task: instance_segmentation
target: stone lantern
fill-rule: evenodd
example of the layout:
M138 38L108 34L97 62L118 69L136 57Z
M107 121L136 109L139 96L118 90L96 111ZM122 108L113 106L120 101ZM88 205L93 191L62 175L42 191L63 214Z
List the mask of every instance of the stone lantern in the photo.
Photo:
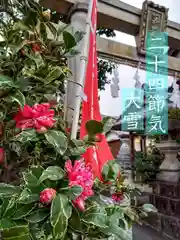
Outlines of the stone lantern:
M180 121L174 119L170 119L169 122L169 133L167 139L162 140L158 143L156 145L159 149L163 151L165 155L165 158L160 167L160 172L157 176L157 180L169 182L178 182L180 178L180 163L177 158L177 153L179 149L179 144L175 141L173 136L174 134L175 133L180 130Z

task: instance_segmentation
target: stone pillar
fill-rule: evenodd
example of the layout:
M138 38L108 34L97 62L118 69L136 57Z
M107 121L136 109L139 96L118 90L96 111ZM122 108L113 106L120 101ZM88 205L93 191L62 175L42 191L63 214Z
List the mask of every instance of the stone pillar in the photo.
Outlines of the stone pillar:
M86 21L88 8L87 0L84 0L74 5L69 14L69 20L75 34L76 31L84 32L85 30ZM67 84L66 99L67 108L66 119L70 127L72 122L73 112L75 100L77 90L77 86L76 84L69 81ZM69 59L69 67L72 72L72 75L69 80L76 82L79 82L80 74L79 76L80 70L80 54L76 55L76 56ZM83 38L76 48L76 50L80 53L82 49L83 45L83 41L84 39Z
M165 154L165 158L160 167L160 172L161 173L157 174L157 180L169 182L178 182L180 178L180 162L176 159L178 148L179 150L179 144L177 144L175 140L172 140L170 136L169 137L168 141L161 141L160 143L156 144L157 147L162 150Z

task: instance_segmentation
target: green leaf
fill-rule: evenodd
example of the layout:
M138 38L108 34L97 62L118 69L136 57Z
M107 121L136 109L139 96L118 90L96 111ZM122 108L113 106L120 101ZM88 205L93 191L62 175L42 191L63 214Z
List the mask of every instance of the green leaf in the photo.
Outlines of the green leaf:
M45 185L41 183L41 184L38 183L39 177L39 173L37 176L35 171L34 173L34 168L32 169L29 170L31 171L23 173L23 178L25 182L26 187L30 189L29 190L33 193L38 194L47 187Z
M107 224L107 214L105 210L102 206L92 206L88 208L84 211L82 218L83 221L88 224L92 224L98 227L105 228L107 227L106 222Z
M0 195L7 196L11 196L15 194L18 194L20 190L19 187L16 187L12 185L3 183L0 183Z
M106 164L104 165L102 173L103 173L103 178L105 181L112 180L116 180L120 171L120 167L119 166L116 162L111 160L112 161L110 161Z
M139 223L139 217L136 211L133 209L129 207L127 209L127 206L124 210L124 216L128 223L129 222L130 224L130 219L132 223Z
M112 128L113 124L112 118L108 117L105 117L105 119L104 117L102 121L103 125L103 132L105 133L109 132Z
M13 237L3 238L5 240L32 240L30 234L29 233L21 236L17 236Z
M50 84L50 83L58 78L63 74L64 74L64 73L61 67L57 66L56 66L54 67L53 67L49 73L46 78L46 84Z
M21 193L20 198L19 196L18 202L24 204L28 204L33 203L39 201L39 194L34 194L27 188L25 188Z
M68 219L71 217L72 211L72 206L70 202L69 201L68 197L66 195L60 194L58 195L60 195L61 207L62 210L65 217Z
M14 211L15 203L15 198L11 197L13 196L11 195L8 197L3 197L3 198L0 210L0 215L2 219L5 218L10 218L12 215Z
M53 228L53 234L54 238L52 239L57 240L61 240L61 239L63 240L65 235L67 231L68 223L68 219L62 214L60 214L58 220L56 224Z
M44 171L40 177L38 182L40 183L44 181L45 180L50 179L48 180L56 181L62 179L64 177L64 173L63 169L57 166L51 166L49 167L45 170Z
M63 132L52 130L48 131L45 135L45 136L47 140L55 149L60 155L62 155L66 152L68 145L67 137L65 136Z
M51 213L50 217L51 225L54 226L56 225L59 219L59 216L62 214L61 203L60 195L56 195L56 196L53 200L51 206Z
M41 22L40 25L40 33L43 40L46 41L47 39L47 34L46 27L45 23Z
M83 230L85 231L85 228L84 230L83 228L83 224L81 220L80 215L78 211L74 206L73 208L71 218L69 220L69 224L70 228L72 228L74 232L83 232Z
M86 152L87 148L85 146L83 147L76 147L68 149L70 150L70 154L73 156L80 156Z
M76 41L73 35L67 31L64 31L63 34L63 38L66 49L68 50L76 46Z
M23 21L18 21L13 25L13 29L16 30L28 31L31 29L26 25L25 25Z
M33 129L29 129L25 130L20 133L16 136L15 136L13 140L16 141L23 142L21 143L26 143L32 141L30 142L35 142L39 140L38 135L37 135L35 130Z
M4 240L9 239L9 240L11 239L16 240L14 239L21 240L28 240L26 239L30 240L30 238L28 238L29 232L28 226L26 225L22 226L17 226L7 229L6 228L3 232L2 230L2 236Z
M1 231L7 229L11 228L17 225L16 224L14 221L13 221L9 219L1 219L0 222L0 229Z
M86 123L86 128L88 135L93 136L99 133L102 133L103 131L103 126L102 122L100 122L95 120L91 120Z
M41 222L46 218L47 218L49 214L49 210L47 209L39 209L34 211L30 214L30 215L26 217L26 220L31 223L37 223Z
M80 155L79 156L86 152L87 148L85 144L85 141L82 140L72 139L70 143L71 146L73 146L69 148L70 152L72 156L76 156Z
M3 75L0 75L0 89L9 88L15 88L16 87L14 83L11 79L11 78L8 77Z
M40 53L38 52L31 52L31 54L29 54L26 50L26 53L25 53L28 58L30 59L36 64L36 68L39 69L45 65L44 61Z
M151 204L144 204L142 207L143 211L145 211L147 213L157 213L157 209Z
M118 223L119 219L124 219L124 212L122 207L116 206L117 207L112 207L106 208L106 210L108 217L108 221L111 223Z
M62 23L59 25L57 25L57 36L61 36L64 31L69 27L69 25Z
M54 226L55 226L58 220L59 216L60 213L61 215L61 213L68 219L69 219L72 213L72 207L67 196L63 194L59 194L53 199L51 207L51 218L50 216L51 221L51 225Z
M81 186L73 186L69 188L68 195L69 196L71 200L75 200L82 192L83 190Z
M54 28L54 26L51 22L47 22L45 23L46 25L49 29L52 34L53 34L54 38L57 36L57 30L55 26Z
M50 218L51 224L53 227L53 231L55 239L63 239L66 233L68 224L68 219L71 215L71 211L73 210L70 211L68 199L66 196L59 194L53 199L51 207L51 213Z
M30 168L31 173L37 178L41 178L40 177L42 174L44 170L44 168L40 165L32 165Z
M107 234L112 234L117 236L119 240L131 240L132 238L132 234L128 234L128 231L121 228L117 225L112 224L111 223L107 229L102 229L103 232Z
M21 108L23 108L25 104L25 98L23 94L21 93L23 92L18 91L13 95L11 95L9 99L10 99L11 102L17 102Z
M33 205L31 204L29 205L18 205L18 209L17 210L12 218L12 219L17 220L25 217L31 213L34 208L35 207L33 203Z

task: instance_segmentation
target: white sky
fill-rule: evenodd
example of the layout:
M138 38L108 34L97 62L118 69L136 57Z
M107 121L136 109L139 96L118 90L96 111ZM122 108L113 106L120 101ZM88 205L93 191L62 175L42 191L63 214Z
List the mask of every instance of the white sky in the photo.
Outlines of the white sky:
M105 91L101 91L100 94L100 105L101 113L104 115L114 116L118 116L120 115L122 111L121 106L121 90L120 90L118 98L112 98L110 90L110 85L107 85ZM120 81L119 85L120 89L125 88L131 88L135 85L135 80L133 78L135 74L136 70L137 69L127 66L123 65L119 65L118 72L119 70L119 81ZM168 8L169 8L169 20L171 20L180 23L180 13L179 15L180 7L180 0L154 0L155 3L162 5ZM113 40L124 43L129 45L136 46L134 36L131 36L123 33L117 32L116 36ZM120 0L126 3L130 4L138 8L142 8L142 6L143 0ZM145 71L140 70L139 73L140 77L140 81L141 83L145 82L146 76L146 75ZM172 82L172 78L169 78L169 86ZM110 76L111 80L112 76Z

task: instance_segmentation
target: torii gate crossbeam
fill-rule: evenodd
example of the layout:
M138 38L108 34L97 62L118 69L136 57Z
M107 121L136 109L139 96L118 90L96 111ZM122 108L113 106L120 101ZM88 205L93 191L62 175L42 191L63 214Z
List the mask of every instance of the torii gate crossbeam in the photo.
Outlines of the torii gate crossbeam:
M118 0L98 0L98 24L100 27L104 27L117 30L131 35L137 36L139 32L141 16L142 10L125 3ZM40 0L40 3L47 8L52 9L63 14L64 15L68 16L69 11L73 5L77 3L77 0ZM167 30L169 38L169 46L180 50L180 24L172 21L168 20L167 26Z

